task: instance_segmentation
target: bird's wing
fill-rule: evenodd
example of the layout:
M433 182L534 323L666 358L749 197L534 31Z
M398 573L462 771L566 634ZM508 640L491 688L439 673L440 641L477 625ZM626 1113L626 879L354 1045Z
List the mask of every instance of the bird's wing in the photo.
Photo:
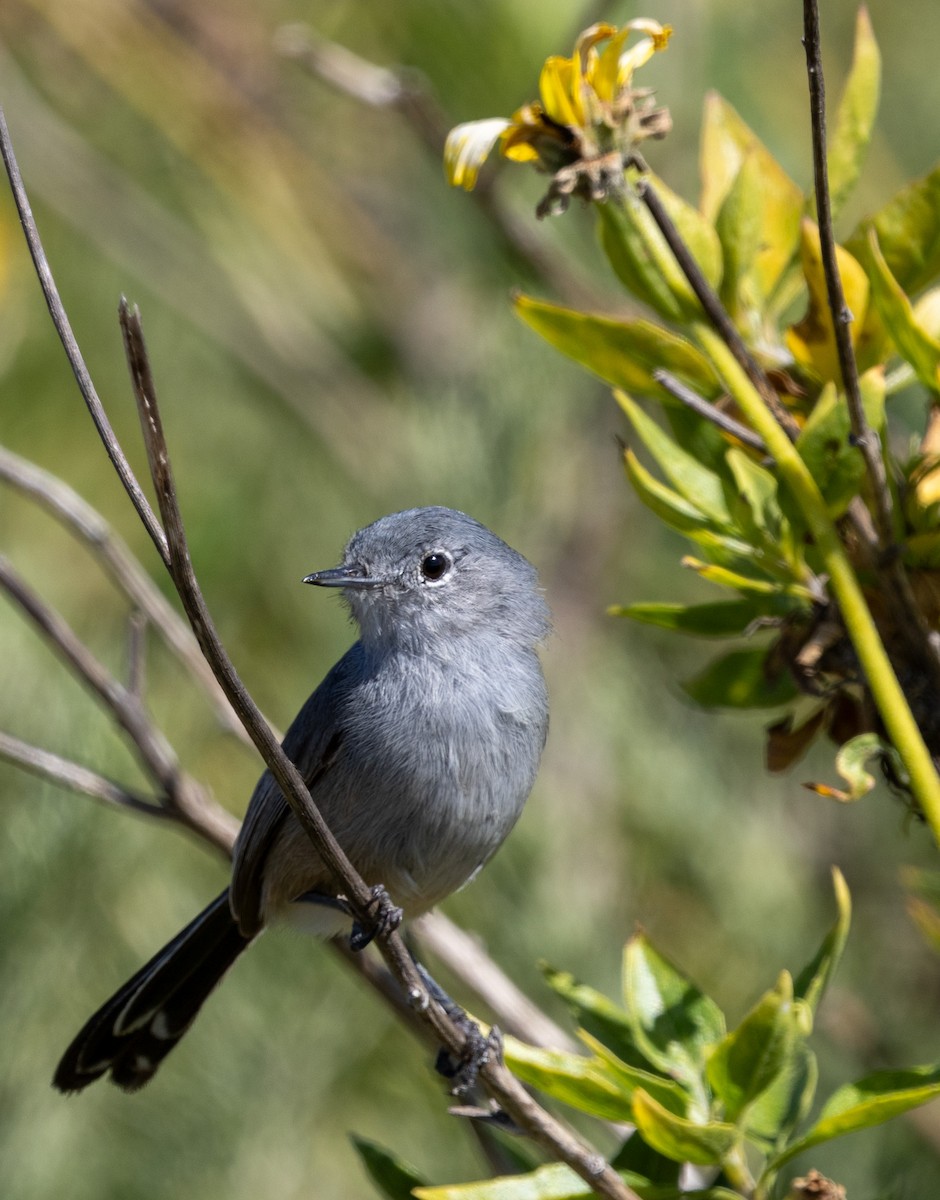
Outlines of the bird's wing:
M342 723L337 717L349 692L361 677L363 660L361 644L357 642L332 669L305 703L291 725L282 743L285 752L301 773L316 803L318 787L341 753L343 737ZM262 923L261 910L265 862L273 841L291 811L270 771L265 771L256 785L235 847L230 900L232 911L243 934L248 937L259 931Z

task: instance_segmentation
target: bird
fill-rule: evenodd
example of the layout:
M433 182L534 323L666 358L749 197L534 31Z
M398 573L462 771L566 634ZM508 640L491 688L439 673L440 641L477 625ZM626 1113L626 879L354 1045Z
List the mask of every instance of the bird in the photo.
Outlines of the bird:
M367 884L386 891L407 920L420 915L474 878L514 827L534 783L548 728L548 699L538 652L550 629L549 611L533 565L483 525L460 511L434 505L392 513L357 531L347 543L340 566L308 574L303 583L340 590L360 635L301 707L282 744L299 770L331 831ZM231 884L100 1007L75 1036L54 1072L53 1086L64 1093L78 1092L103 1076L130 1093L145 1085L189 1028L202 1005L238 957L270 925L283 922L328 939L350 932L349 908L268 770L255 786L234 850Z

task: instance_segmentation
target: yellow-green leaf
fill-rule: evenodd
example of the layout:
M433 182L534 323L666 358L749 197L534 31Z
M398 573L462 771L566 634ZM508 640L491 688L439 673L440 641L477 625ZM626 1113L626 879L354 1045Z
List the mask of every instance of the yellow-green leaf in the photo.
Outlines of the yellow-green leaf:
M636 1066L646 1062L635 1047L627 1013L601 992L579 981L569 972L558 970L542 963L542 971L547 983L568 1005L579 1024L589 1034L600 1040L622 1060Z
M908 297L892 274L880 249L875 228L869 229L867 262L870 270L871 294L882 321L901 356L912 366L919 381L933 393L940 393L940 342L921 325Z
M557 349L613 386L642 393L655 393L661 398L667 394L653 379L652 371L665 368L706 398L715 398L721 391L718 379L705 356L690 342L672 331L642 319L625 321L580 312L519 294L514 301L515 312L525 323Z
M770 1151L775 1152L785 1144L794 1129L802 1123L813 1102L819 1071L816 1057L804 1042L797 1042L774 1081L751 1105L747 1113L746 1132L748 1139L762 1144Z
M553 1163L538 1168L529 1174L505 1176L477 1182L417 1188L413 1193L417 1200L591 1200L593 1193L586 1183L569 1167L563 1164Z
M723 269L723 255L720 241L712 221L704 216L700 211L667 186L665 182L652 172L646 172L645 177L654 188L668 214L706 279L713 288L717 288L721 280Z
M582 1112L613 1121L631 1121L631 1091L605 1071L595 1059L562 1051L541 1049L507 1036L505 1043L505 1061L520 1079L544 1093Z
M628 189L624 200L613 200L597 205L601 246L616 275L628 292L672 323L682 323L698 313L698 303L668 246L645 205Z
M874 216L862 222L845 244L847 251L863 256L869 227L874 226L882 253L892 275L908 295L915 295L935 281L940 273L940 163L927 176L904 187Z
M638 622L694 636L713 637L724 637L740 635L763 613L763 607L752 598L694 605L687 605L667 603L636 603L625 606L613 606L607 610L610 615L629 618Z
M794 256L798 245L803 194L794 186L780 190L781 180L775 173L768 174L766 160L755 148L746 154L719 212L716 225L725 255L725 273L722 285L722 296L735 316L740 317L763 311L783 272Z
M627 476L642 502L664 523L677 531L691 535L693 531L707 529L708 521L700 511L652 475L641 463L632 450L628 448L624 451L624 462Z
M700 148L700 170L702 182L700 209L706 219L717 224L726 201L742 222L739 232L735 230L730 211L721 218L722 243L726 253L735 256L735 269L740 279L743 269L760 297L769 297L797 250L803 194L766 147L727 101L712 91L705 99ZM730 194L737 185L737 194L732 201ZM746 171L745 177L739 181L742 171ZM741 245L733 245L739 236Z
M814 222L806 219L801 224L800 252L802 268L808 291L808 310L802 320L787 331L786 342L796 361L812 375L823 380L841 380L841 375L832 317L830 312L818 228ZM841 247L836 247L837 266L842 280L845 302L852 315L850 334L853 346L857 343L868 309L869 285L865 272L853 255Z
M905 1070L876 1072L852 1084L841 1086L826 1102L815 1125L803 1137L792 1143L767 1166L767 1173L775 1171L788 1160L812 1147L841 1136L883 1123L940 1095L940 1068L931 1065Z
M697 1123L672 1113L640 1089L634 1096L634 1120L640 1134L647 1143L662 1154L674 1161L708 1165L719 1164L738 1142L739 1134L735 1125L719 1122Z
M865 470L861 452L850 443L851 423L846 400L831 381L823 389L796 443L796 447L822 493L831 516L838 517L844 513L850 501L858 492ZM860 381L860 390L865 414L870 426L880 433L884 424L885 382L883 368L877 367L865 372Z
M764 994L735 1030L731 1030L715 1048L707 1063L707 1076L715 1094L724 1106L724 1115L727 1120L738 1122L750 1104L773 1083L792 1057L799 1033L794 1013L792 980L788 973L783 971L775 988Z
M807 588L797 583L784 583L741 573L723 566L704 562L691 556L685 556L682 560L682 565L693 570L702 578L719 586L737 590L746 596L774 598L788 596L807 601L812 600L812 595ZM752 560L749 566L759 571L759 565Z
M724 1016L714 1001L699 990L679 969L656 950L643 933L632 937L625 947L623 961L623 982L624 1004L633 1028L635 1042L650 1064L684 1084L692 1091L700 1107L704 1107L705 1094L702 1076L707 1049L725 1036Z
M584 1030L578 1030L578 1036L593 1053L599 1070L607 1074L627 1095L632 1096L638 1088L642 1088L666 1108L682 1116L686 1115L690 1095L673 1079L655 1074L646 1069L637 1067L623 1061L605 1045Z
M681 323L701 314L700 305L682 270L646 206L631 186L641 177L632 171L624 196L598 205L602 247L616 274L630 292L670 321ZM722 266L721 245L713 226L690 205L654 176L649 177L667 212L675 224L707 279L716 287L720 279Z
M879 735L875 733L864 733L856 736L841 746L836 756L835 765L838 772L848 785L847 790L835 788L822 783L805 783L804 787L824 797L834 799L844 803L854 802L868 794L876 786L876 779L867 768L870 762L882 758L885 751Z
M828 168L831 204L834 217L838 215L856 183L867 153L880 98L881 58L867 9L863 5L857 13L853 61L838 108L828 152Z
M836 921L825 937L816 955L797 977L794 984L794 994L808 1005L811 1012L815 1013L842 956L851 924L851 897L844 877L838 867L832 867L832 876L837 908Z
M721 481L717 475L710 471L684 450L625 393L617 391L616 398L643 444L675 489L700 512L721 527L728 528L731 522L730 514Z

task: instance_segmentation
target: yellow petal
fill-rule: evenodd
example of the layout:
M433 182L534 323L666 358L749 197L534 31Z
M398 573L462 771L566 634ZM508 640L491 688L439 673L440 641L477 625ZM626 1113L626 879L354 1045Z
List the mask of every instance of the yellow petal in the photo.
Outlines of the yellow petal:
M546 128L543 121L543 111L539 103L530 103L517 110L512 116L510 126L502 133L500 151L504 158L518 162L533 162L539 160L539 153L532 142L538 133L544 135Z
M444 152L444 163L447 180L452 186L461 187L469 191L474 188L481 168L499 137L510 127L511 123L503 118L492 118L461 124L452 129L447 137Z
M574 60L552 55L545 62L540 75L539 90L545 114L552 120L560 124L571 127L583 125L583 114L578 93L580 81L580 68Z
M672 26L662 26L658 22L647 19L637 19L627 23L626 28L632 32L639 32L648 34L620 56L618 67L618 90L628 86L635 70L646 63L656 52L666 49L672 33Z
M620 57L624 46L630 35L630 27L626 27L613 35L608 44L591 65L593 69L588 72L588 82L602 102L612 102L618 89Z

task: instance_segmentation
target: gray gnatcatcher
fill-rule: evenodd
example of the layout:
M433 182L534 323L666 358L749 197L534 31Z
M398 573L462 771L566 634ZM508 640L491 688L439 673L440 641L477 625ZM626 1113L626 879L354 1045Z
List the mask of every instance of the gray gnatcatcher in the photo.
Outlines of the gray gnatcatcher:
M341 588L361 634L306 702L284 738L284 749L300 770L333 834L367 883L384 886L408 918L421 914L470 880L494 853L514 826L532 786L548 728L547 696L536 649L548 632L548 613L531 564L483 526L460 512L433 506L388 515L352 536L340 567L308 575L304 583ZM240 953L274 919L286 919L327 937L343 932L351 924L334 884L268 771L256 786L235 849L232 884L93 1015L65 1052L52 1081L63 1092L77 1091L109 1072L114 1083L130 1092L144 1086L185 1032L204 1001Z

